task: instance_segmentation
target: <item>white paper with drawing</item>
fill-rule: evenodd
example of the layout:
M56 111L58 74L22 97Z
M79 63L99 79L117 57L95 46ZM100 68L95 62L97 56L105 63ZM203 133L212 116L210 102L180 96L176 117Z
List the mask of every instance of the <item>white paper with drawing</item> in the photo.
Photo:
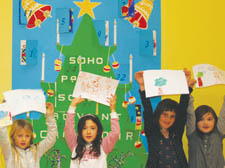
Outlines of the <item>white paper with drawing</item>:
M82 98L86 98L109 106L109 104L107 101L107 97L111 97L111 94L114 95L116 91L119 81L117 80L105 77L90 73L81 71L78 76L77 82L73 92L73 97L78 97L81 95Z
M179 94L185 94L189 93L188 87L185 75L183 71L179 70L146 70L143 75L144 77L144 84L146 95L146 97L151 97L164 95Z
M44 93L43 94L42 90L32 89L19 89L17 90L13 90L6 92L3 93L4 96L6 101L9 105L13 116L30 111L35 111L39 112L46 113L46 105Z
M225 84L225 71L222 70L212 65L206 64L200 64L192 67L193 71L194 77L195 78L197 82L196 86L197 88L210 86L218 84Z
M4 103L0 104L0 127L2 127L7 126L12 124L12 116L10 110L10 108L7 103Z

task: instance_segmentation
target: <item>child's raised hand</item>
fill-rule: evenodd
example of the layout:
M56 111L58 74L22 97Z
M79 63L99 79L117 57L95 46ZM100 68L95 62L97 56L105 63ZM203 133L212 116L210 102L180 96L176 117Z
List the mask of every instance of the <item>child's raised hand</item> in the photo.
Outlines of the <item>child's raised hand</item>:
M48 102L46 102L46 115L50 115L54 114L54 107L52 103Z
M115 93L115 95L111 95L110 99L108 96L107 99L108 99L107 102L109 102L110 106L111 113L112 112L116 112L116 97L117 99L116 95Z
M81 96L77 97L73 98L73 99L70 106L75 107L79 104L84 101L84 98L80 98L82 97Z
M140 86L140 88L142 91L146 89L144 89L144 84L143 71L138 71L140 72L136 72L135 75L135 79L138 83Z
M183 70L185 74L188 86L192 88L193 88L194 84L195 86L196 80L191 78L191 71L187 70L189 69L184 68L184 70Z

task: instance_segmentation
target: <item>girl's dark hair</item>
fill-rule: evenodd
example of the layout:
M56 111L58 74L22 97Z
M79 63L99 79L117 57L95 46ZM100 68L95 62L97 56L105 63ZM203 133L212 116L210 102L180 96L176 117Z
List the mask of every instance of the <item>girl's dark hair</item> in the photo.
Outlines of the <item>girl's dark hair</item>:
M202 121L202 118L205 114L210 113L212 114L215 120L214 128L213 131L215 128L215 126L217 123L218 118L215 112L210 106L206 105L202 105L200 106L195 110L196 124L196 129L198 132L198 133L202 134L202 133L199 129L197 125L197 124L201 119Z
M175 113L176 115L174 124L169 128L169 132L170 131L175 127L177 116L177 112L178 106L179 104L175 101L171 99L165 99L161 101L160 101L157 106L154 112L153 123L154 127L160 131L159 119L161 114L165 111L171 111Z
M100 156L101 152L100 148L102 140L102 137L103 127L100 121L97 116L92 114L88 114L80 118L80 120L78 122L77 132L78 132L77 140L77 144L78 144L75 150L76 152L76 156L71 159L73 160L78 159L79 161L81 160L83 156L85 151L85 147L87 143L86 142L83 138L82 135L82 131L84 127L87 120L91 120L96 124L98 129L97 131L97 135L95 139L92 143L92 147L90 153L92 153L93 152L96 157Z

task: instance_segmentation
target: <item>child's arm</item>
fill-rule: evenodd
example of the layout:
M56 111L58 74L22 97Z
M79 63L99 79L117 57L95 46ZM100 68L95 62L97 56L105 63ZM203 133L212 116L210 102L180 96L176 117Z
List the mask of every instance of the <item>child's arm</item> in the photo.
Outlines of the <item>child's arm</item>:
M187 112L188 104L190 97L190 95L188 94L183 94L180 96L180 100L178 108L177 118L177 122L178 124L177 129L181 137L183 136L184 128L186 123L187 117ZM190 93L192 92L192 88L189 87L189 91Z
M120 134L120 127L118 119L119 121L119 119L117 114L115 110L117 109L115 108L116 102L116 95L115 95L110 99L109 99L111 114L110 113L111 117L111 130L108 135L104 138L103 137L102 145L103 149L106 154L110 153L113 149L116 143L119 138Z
M149 134L151 129L152 129L153 115L153 111L151 103L149 98L146 98L144 85L143 72L144 71L140 71L135 73L135 79L138 83L140 87L140 91L139 91L141 98L142 104L144 108L143 114L144 122L144 130L146 134Z
M141 91L140 89L140 93L142 104L144 108L143 114L144 124L144 131L147 135L150 134L151 131L153 126L153 110L152 105L150 99L151 98L146 98L145 91Z
M85 100L80 97L76 98L74 98L71 103L71 104L67 113L67 116L64 130L65 134L66 141L69 148L71 152L72 152L75 147L77 144L77 136L75 130L75 110L77 106L80 103L84 101L82 100Z
M190 135L195 131L196 127L196 120L194 110L193 101L194 103L194 99L191 95L190 98L187 110L187 114L186 129L186 135L188 136Z
M47 109L46 114L46 119L47 131L47 135L45 139L40 142L38 147L39 151L39 155L41 156L45 153L55 144L56 140L57 132L57 128L56 121L54 117L54 108L52 103L47 102L46 105Z
M180 101L178 109L178 118L177 116L178 125L177 129L180 136L181 139L182 137L184 132L184 128L186 123L187 117L187 110L190 97L190 95L193 90L194 89L192 89L196 82L196 80L192 79L191 76L191 71L190 71L185 68L183 69L185 70L183 70L185 74L186 79L188 87L189 87L189 94L182 94L180 97Z
M224 95L224 100L220 113L219 118L217 123L217 127L219 131L222 135L225 135L225 97Z
M4 156L5 161L7 162L8 159L10 154L11 149L10 140L9 140L7 127L0 127L0 147L2 148L2 152Z

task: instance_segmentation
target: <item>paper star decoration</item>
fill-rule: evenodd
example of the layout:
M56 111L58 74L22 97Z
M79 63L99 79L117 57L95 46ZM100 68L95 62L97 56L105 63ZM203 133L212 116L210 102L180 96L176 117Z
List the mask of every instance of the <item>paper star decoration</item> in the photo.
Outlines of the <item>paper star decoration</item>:
M102 3L100 2L90 2L90 0L83 0L83 2L76 2L74 1L75 4L79 7L80 7L80 11L78 17L78 18L84 15L84 14L88 14L89 15L94 19L95 19L94 12L93 13L93 8L94 8Z

